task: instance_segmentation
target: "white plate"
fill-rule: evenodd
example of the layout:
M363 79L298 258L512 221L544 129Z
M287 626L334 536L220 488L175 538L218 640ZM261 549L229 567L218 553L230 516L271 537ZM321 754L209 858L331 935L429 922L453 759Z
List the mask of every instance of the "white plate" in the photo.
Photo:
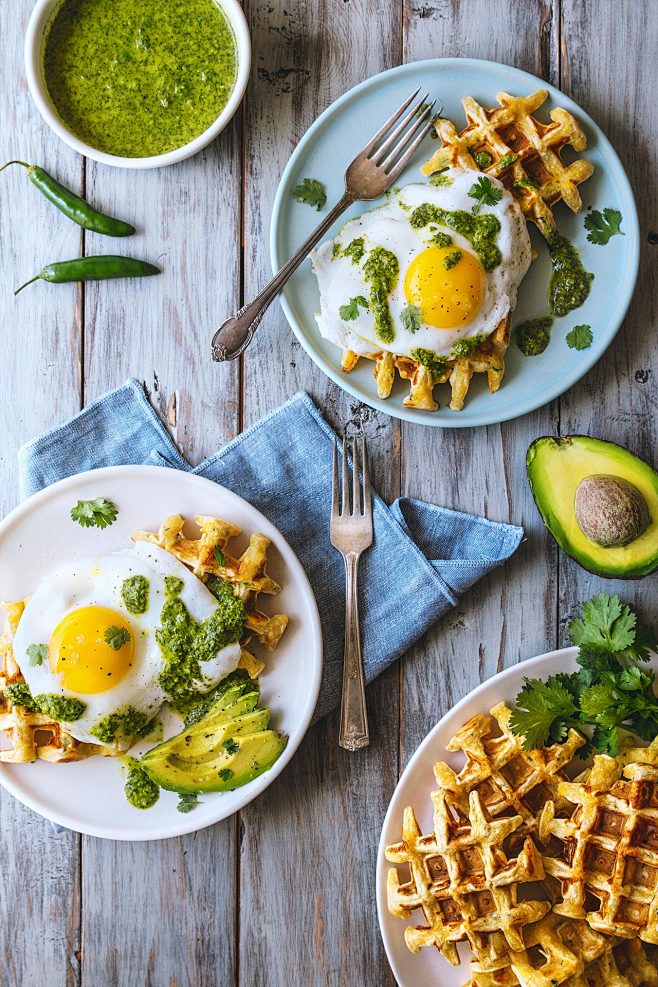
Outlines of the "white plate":
M446 747L449 740L464 723L478 713L487 713L498 702L507 701L511 706L523 685L523 676L544 678L551 674L577 671L576 656L579 649L572 647L537 656L505 670L479 686L451 709L430 732L414 754L402 775L391 800L384 822L377 858L377 906L380 927L388 959L400 987L461 987L470 976L468 946L460 946L461 966L453 967L433 948L423 948L419 954L412 954L404 942L404 931L408 924L422 925L424 921L421 911L414 912L410 920L404 920L389 914L386 901L386 878L391 864L385 859L385 847L400 841L403 811L406 806L413 806L423 833L432 830L432 804L429 793L437 787L432 766L441 759L457 770L464 764L463 754L447 752Z
M244 532L235 542L236 550L243 551L251 533L261 532L273 542L268 554L268 573L283 586L278 597L262 597L260 602L265 613L284 612L291 621L276 650L265 656L266 668L261 677L261 703L270 707L272 728L285 732L289 739L285 750L272 769L234 792L206 794L189 814L178 813L176 794L163 791L156 805L147 811L132 808L125 799L123 771L117 762L99 757L68 764L37 763L24 765L0 765L0 783L21 802L52 821L87 835L122 840L160 839L192 832L221 820L242 808L269 786L291 760L307 729L318 697L322 666L322 649L319 617L311 587L297 558L279 531L246 501L214 482L182 471L150 466L123 466L90 471L66 479L38 493L10 514L0 525L0 600L21 599L33 593L43 577L60 564L129 547L132 533L138 529L157 530L164 517L177 512L189 520L196 514L217 515L240 526ZM116 522L106 529L82 528L68 516L77 500L103 496L114 502L120 510ZM181 723L171 714L171 735Z

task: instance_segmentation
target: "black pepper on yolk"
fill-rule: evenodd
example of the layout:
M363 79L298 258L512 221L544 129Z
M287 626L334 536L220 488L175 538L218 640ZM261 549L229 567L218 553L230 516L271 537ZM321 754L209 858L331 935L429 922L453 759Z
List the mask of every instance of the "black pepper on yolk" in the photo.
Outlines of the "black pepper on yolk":
M470 323L480 309L484 290L484 271L478 259L466 250L459 250L460 258L451 266L450 256L455 254L455 246L440 247L432 246L419 253L410 264L404 280L404 290L407 301L420 308L422 322L439 329L451 329L460 328Z
M49 665L52 672L60 675L63 686L71 691L83 694L95 694L114 687L126 674L133 661L135 646L129 623L122 614L101 606L86 606L70 612L59 622L50 639L49 646ZM127 632L127 640L118 648L113 647L106 637L108 628Z

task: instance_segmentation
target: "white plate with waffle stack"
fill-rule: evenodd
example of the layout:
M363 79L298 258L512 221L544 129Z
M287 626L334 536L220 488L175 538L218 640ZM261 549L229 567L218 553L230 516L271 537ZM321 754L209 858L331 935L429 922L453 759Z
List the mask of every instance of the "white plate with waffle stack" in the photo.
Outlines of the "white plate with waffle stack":
M418 907L404 919L388 911L389 892L396 905L412 896L417 900L425 893L433 908L437 903L427 886L424 890L416 881L410 881L407 846L401 842L405 807L413 807L421 833L431 835L434 829L433 806L430 793L442 787L457 790L460 783L451 772L459 773L465 764L464 752L455 744L449 752L448 743L472 717L482 713L488 719L489 712L500 702L512 707L526 677L543 679L556 673L577 671L577 647L544 654L507 669L481 685L451 709L433 729L414 754L399 781L385 817L377 858L377 897L378 917L388 959L400 987L461 987L470 982L469 960L472 955L467 943L458 944L459 966L452 966L433 945L420 945L429 938L424 931L428 924ZM539 813L530 792L541 794L539 810L546 799L540 790L521 778L526 769L515 756L506 753L501 759L498 776L516 801L516 808L502 806L506 794L497 782L492 790L485 779L482 790L499 806L494 819L509 823L509 816L523 813L526 821ZM642 943L636 938L627 949L632 954L623 956L623 962L637 966L647 962ZM571 778L589 763L572 756L573 747L578 746L576 734L566 756L571 763L565 770ZM474 730L475 773L486 779L489 774L481 771L478 753L478 736L487 737L488 729ZM545 980L537 968L532 984L563 983L563 979ZM406 928L413 929L409 936L420 952L412 953L405 941ZM520 889L518 898L526 904L537 895ZM641 977L631 983L658 982L656 968L651 966L653 980ZM441 761L448 767L439 769L442 785L435 778L434 765ZM583 921L584 935L594 940L598 935ZM386 859L386 848L396 846L394 864ZM517 983L516 978L497 980L492 978L485 983ZM492 722L492 737L506 735ZM397 869L397 877L388 884L392 868ZM631 980L619 978L613 983L630 984ZM614 981L600 978L593 982L607 984ZM449 909L449 900L441 899L444 906ZM561 770L557 757L553 765ZM557 921L571 921L556 916ZM540 759L543 767L548 759ZM653 818L654 809L647 812Z
M271 540L267 553L267 572L282 588L275 597L261 596L258 607L269 614L284 613L290 618L288 626L274 652L253 647L266 666L260 677L261 704L271 709L271 727L288 735L288 744L272 768L246 785L229 792L204 794L193 810L185 814L177 811L177 795L163 790L155 807L140 811L127 803L124 793L125 773L114 758L93 756L73 763L52 764L44 760L23 764L0 763L0 785L26 805L55 823L85 834L120 840L146 840L177 836L209 826L241 809L272 783L292 758L309 726L319 691L322 663L321 629L314 595L300 563L281 533L259 512L239 496L209 480L176 470L150 466L124 466L95 470L67 478L38 493L11 513L0 525L0 600L22 600L33 594L44 577L67 562L92 558L130 547L132 534L141 529L156 532L165 518L175 513L191 521L196 514L224 518L243 530L230 544L236 557L247 548L250 534L261 533ZM82 527L71 520L70 511L77 501L99 497L110 499L118 508L117 521L103 530ZM181 722L169 712L164 724L166 737L180 730ZM138 754L154 744L143 742L136 749ZM192 524L188 537L199 537Z

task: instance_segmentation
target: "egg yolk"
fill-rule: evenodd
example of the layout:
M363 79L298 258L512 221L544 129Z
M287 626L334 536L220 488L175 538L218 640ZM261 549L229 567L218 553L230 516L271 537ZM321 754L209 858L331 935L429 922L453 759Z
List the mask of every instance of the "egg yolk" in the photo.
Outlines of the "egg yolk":
M420 308L422 321L426 324L441 329L461 328L472 320L481 306L484 282L483 269L478 259L469 252L452 246L444 247L431 246L418 254L410 264L405 277L404 286L405 296L408 302Z
M88 606L72 611L63 618L56 627L49 641L49 665L52 672L60 675L62 684L68 690L84 694L92 694L105 691L115 686L125 675L132 663L135 649L133 633L128 622L120 613L101 606Z

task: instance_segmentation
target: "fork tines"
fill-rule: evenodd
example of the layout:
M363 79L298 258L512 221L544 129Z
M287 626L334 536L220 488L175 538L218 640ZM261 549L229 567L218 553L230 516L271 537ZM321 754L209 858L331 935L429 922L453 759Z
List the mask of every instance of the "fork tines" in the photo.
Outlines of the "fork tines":
M339 484L338 455L337 441L334 439L333 460L332 491L332 517L355 516L365 516L371 512L371 493L365 436L361 436L361 468L359 461L359 450L356 437L351 439L352 480L351 503L350 499L350 484L348 454L348 440L345 436L342 445L342 458L341 483ZM339 485L343 493L339 503ZM360 468L362 472L362 485L359 479Z
M420 91L419 86L404 102L386 122L363 149L361 153L387 173L399 162L402 153L406 162L431 130L435 101L428 103L429 93L425 94L408 109ZM397 123L392 133L391 128ZM408 146L413 139L413 145ZM402 116L407 109L407 113Z

